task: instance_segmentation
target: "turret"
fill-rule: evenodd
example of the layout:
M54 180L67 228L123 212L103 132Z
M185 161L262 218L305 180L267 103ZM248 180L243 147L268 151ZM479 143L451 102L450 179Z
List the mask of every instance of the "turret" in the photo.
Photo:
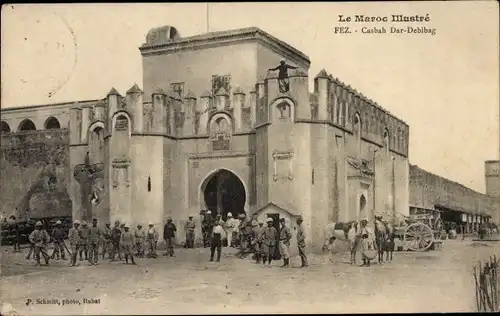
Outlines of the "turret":
M221 87L214 97L216 97L217 109L219 111L226 110L227 106L227 100L229 96L229 94L225 88L223 87Z
M81 120L82 110L78 103L76 101L70 109L70 122L69 126L70 130L70 145L77 144L79 144L81 140Z
M315 86L315 91L317 94L318 101L317 116L317 120L328 120L328 107L329 89L330 87L328 74L325 69L322 69L316 76L314 80Z
M154 117L154 131L162 134L166 133L166 128L167 120L166 122L167 114L167 109L165 105L165 99L166 97L164 91L160 88L156 88L152 94L152 102Z
M108 94L107 97L108 104L107 105L107 122L109 122L108 127L108 134L112 133L111 119L114 114L118 109L118 104L120 101L121 96L117 90L113 87Z
M289 74L290 82L290 95L295 99L296 103L296 118L301 119L309 119L311 116L311 110L309 106L308 107L310 97L309 92L308 74L304 70L300 69L290 71L292 72Z
M203 135L207 133L208 116L209 112L210 111L212 106L213 98L212 94L207 90L200 96L200 100L197 104L197 110L196 110L199 114L199 125L198 134Z
M134 121L132 125L133 125L133 132L139 133L143 132L143 91L139 88L137 84L135 84L125 93L127 94L126 98L127 108L131 112Z
M233 95L233 116L234 118L235 130L239 130L241 128L242 122L242 111L244 104L245 94L241 88L237 86L234 90Z
M256 117L257 105L257 93L254 86L254 88L252 88L249 94L250 94L249 102L248 103L250 108L250 112L251 126L253 129L256 125L256 121L257 115Z
M97 103L96 103L93 110L94 110L94 120L99 121L103 121L103 123L106 119L105 105L106 103L105 101L101 101Z
M184 126L184 135L189 135L193 134L195 126L194 127L195 121L194 116L197 99L193 92L189 91L185 98L185 112L184 121L185 119Z
M265 123L268 121L267 111L267 102L265 92L265 83L264 78L260 77L257 82L256 87L256 110L257 116L256 120L258 125Z
M81 126L81 143L86 144L88 141L88 130L90 125L89 118L91 109L91 105L83 105L82 107Z

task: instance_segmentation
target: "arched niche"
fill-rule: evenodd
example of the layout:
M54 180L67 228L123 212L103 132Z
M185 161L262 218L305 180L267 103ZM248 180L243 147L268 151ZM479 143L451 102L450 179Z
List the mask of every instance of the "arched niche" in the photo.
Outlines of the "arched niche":
M214 114L209 121L209 141L211 142L212 150L230 150L231 137L233 132L233 122L231 117L227 113L223 112L219 112Z
M88 142L88 147L90 162L91 164L100 163L104 163L105 159L105 149L104 145L105 127L103 122L99 121L92 124L89 129Z
M362 121L359 112L355 112L352 119L352 132L353 132L356 149L358 153L361 151L361 145L362 125Z
M121 159L125 157L129 157L129 153L131 133L132 126L131 125L132 122L128 113L122 111L115 114L112 119L112 133L111 142L110 146L112 146L111 152L114 154L112 159L117 158Z
M295 105L294 101L289 98L278 98L271 103L271 113L273 122L293 122L295 118Z
M27 131L36 130L36 127L33 121L29 119L25 119L20 123L18 127L18 131Z
M387 127L385 127L383 133L382 144L384 148L384 150L388 152L389 151L390 137L390 133Z
M60 129L61 127L59 120L56 118L51 116L45 121L44 125L44 129Z
M8 123L4 121L0 121L0 131L2 134L6 134L11 132L11 129Z

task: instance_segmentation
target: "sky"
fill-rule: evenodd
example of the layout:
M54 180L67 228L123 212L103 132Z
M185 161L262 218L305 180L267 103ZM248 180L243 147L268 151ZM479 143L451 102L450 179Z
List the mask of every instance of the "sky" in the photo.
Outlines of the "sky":
M311 58L310 81L323 68L364 94L410 125L410 163L481 192L485 190L484 161L499 159L499 31L498 3L494 1L454 2L312 3L210 3L209 8L209 31L217 31L256 26L302 51ZM1 108L103 98L112 87L123 93L135 83L142 87L142 61L138 48L151 28L166 25L175 26L183 37L207 32L207 5L203 3L181 3L177 4L121 4L7 5L2 7L1 32L2 39ZM430 22L416 25L436 29L436 35L410 34L334 34L334 27L346 26L338 21L339 14L346 16L360 15L389 16L393 14L424 15L429 14ZM394 26L394 23L350 23L360 31L362 26Z

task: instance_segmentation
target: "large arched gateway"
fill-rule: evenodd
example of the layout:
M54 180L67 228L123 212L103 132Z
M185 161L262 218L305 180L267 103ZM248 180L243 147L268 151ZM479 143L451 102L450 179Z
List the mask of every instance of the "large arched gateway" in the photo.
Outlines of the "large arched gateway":
M220 214L224 220L227 218L227 213L232 213L233 217L237 217L240 213L245 213L246 194L244 185L237 175L230 171L225 169L219 169L206 178L201 187L202 198L203 198L206 209L211 211L214 216Z

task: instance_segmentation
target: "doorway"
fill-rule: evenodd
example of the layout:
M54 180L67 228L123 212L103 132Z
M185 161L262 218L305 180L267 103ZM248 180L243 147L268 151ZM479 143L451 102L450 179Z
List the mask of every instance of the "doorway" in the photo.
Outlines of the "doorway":
M202 190L205 203L206 209L211 211L213 217L220 214L225 222L228 213L232 213L233 218L237 218L239 214L246 214L244 209L246 200L245 188L241 180L233 173L225 169L220 169L214 173L206 180L206 184L202 186Z

